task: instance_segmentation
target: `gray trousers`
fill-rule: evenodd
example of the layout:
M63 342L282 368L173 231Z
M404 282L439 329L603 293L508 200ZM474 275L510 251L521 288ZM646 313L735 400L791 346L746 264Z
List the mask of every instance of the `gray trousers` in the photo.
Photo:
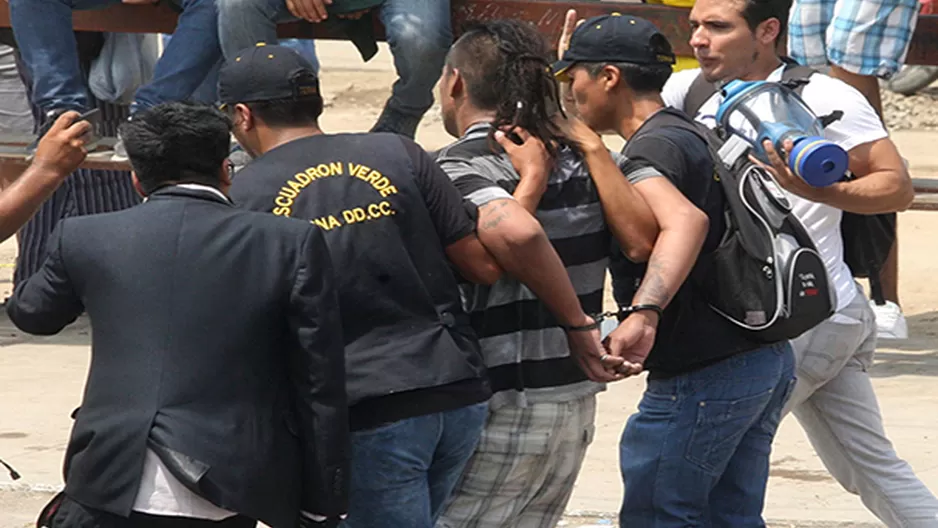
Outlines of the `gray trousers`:
M861 290L852 302L829 319L792 342L796 356L798 381L784 412L792 411L802 426L816 452L830 473L847 491L859 495L868 509L889 527L917 528L938 527L938 500L917 477L908 463L900 458L886 435L881 414L868 371L872 364L876 345L876 324L869 302Z

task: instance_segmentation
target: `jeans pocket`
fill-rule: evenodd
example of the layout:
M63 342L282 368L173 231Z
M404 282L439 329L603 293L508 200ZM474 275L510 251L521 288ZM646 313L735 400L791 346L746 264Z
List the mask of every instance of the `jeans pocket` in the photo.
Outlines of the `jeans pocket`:
M764 411L774 394L774 390L770 389L761 393L733 400L705 400L699 402L695 426L686 449L685 458L705 471L715 474L721 473L732 456L745 433L750 430Z
M670 413L676 410L679 402L679 398L676 394L672 394L657 392L646 390L643 395L639 403L639 410L643 413Z

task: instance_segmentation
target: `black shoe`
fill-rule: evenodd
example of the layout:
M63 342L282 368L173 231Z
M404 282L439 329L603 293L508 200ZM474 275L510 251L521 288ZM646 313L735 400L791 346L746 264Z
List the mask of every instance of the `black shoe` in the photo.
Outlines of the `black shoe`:
M415 138L416 130L420 122L422 116L415 116L404 114L386 106L373 127L370 132L386 132L395 133L413 139Z
M36 139L25 148L28 155L33 155L38 147L38 145L41 140L58 118L63 114L74 109L64 108L50 110L44 115L43 120L38 133Z

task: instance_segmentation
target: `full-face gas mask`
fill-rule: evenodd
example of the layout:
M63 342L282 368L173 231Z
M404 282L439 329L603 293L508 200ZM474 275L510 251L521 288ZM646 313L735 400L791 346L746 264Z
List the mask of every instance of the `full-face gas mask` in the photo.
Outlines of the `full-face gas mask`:
M723 130L743 139L752 146L752 153L763 162L770 163L762 143L769 139L784 160L785 153L783 144L786 139L791 139L795 145L788 155L788 166L793 173L812 186L825 187L842 179L848 167L848 155L841 147L823 137L823 127L830 121L838 119L843 114L837 113L819 119L807 106L794 90L785 83L762 81L745 81L733 80L722 88L723 100L716 113L716 120Z

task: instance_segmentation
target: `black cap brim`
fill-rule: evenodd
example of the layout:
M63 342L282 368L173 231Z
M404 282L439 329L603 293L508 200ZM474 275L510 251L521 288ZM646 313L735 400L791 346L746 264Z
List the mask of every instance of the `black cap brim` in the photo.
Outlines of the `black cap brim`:
M568 79L567 73L571 67L575 64L575 61L569 60L559 60L554 63L551 68L553 74L559 81L564 81Z

